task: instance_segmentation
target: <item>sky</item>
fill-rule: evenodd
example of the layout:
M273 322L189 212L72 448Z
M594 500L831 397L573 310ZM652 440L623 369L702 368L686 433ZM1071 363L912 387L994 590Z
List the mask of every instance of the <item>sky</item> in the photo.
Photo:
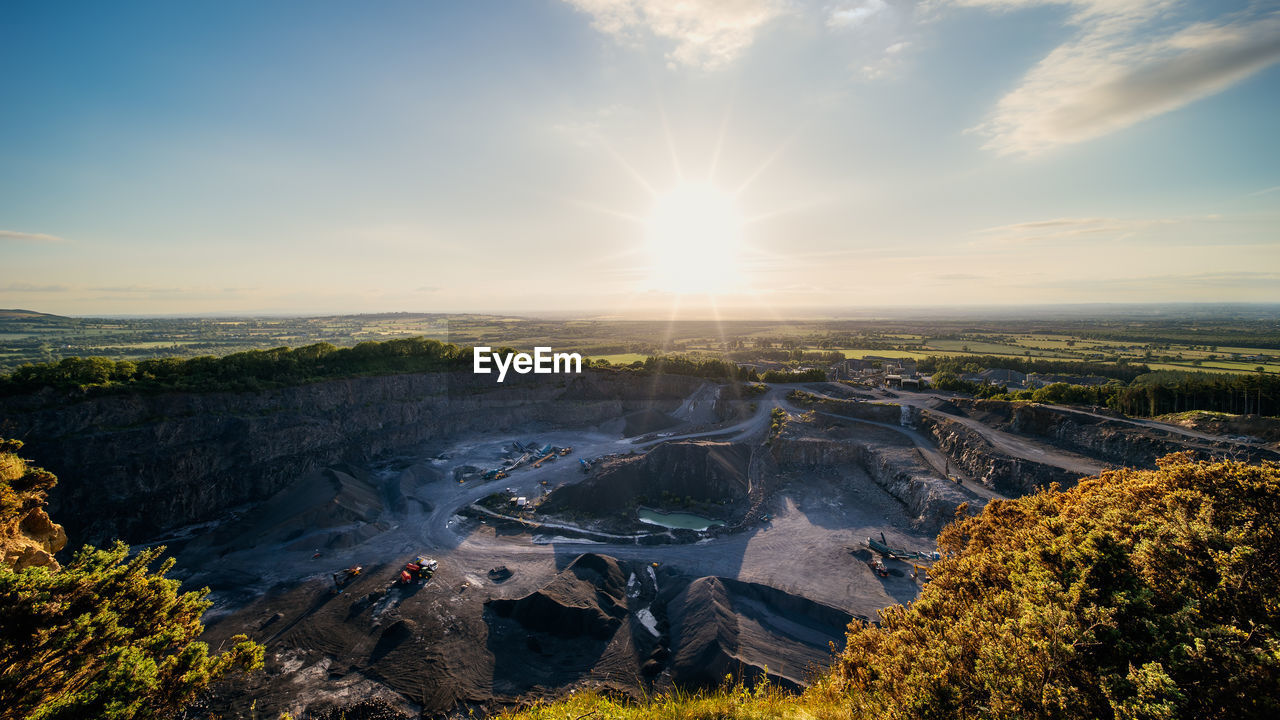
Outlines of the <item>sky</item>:
M1161 302L1280 302L1280 2L1159 0L549 0L441 2L12 2L0 4L0 306L71 315L314 314L394 311L613 314L716 313L772 316L876 307Z

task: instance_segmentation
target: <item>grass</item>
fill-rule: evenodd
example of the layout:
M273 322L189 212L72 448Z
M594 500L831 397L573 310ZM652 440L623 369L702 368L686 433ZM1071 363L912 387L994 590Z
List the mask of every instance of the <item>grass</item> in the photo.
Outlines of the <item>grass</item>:
M524 709L505 712L498 716L501 720L848 720L853 714L839 695L825 691L821 683L803 694L797 695L762 681L752 689L738 682L716 690L688 692L679 690L637 701L592 691L580 692L549 703L538 702Z
M869 356L878 357L922 359L932 354L936 355L937 353L895 350L853 349L842 349L838 351L843 353L846 358L855 358L860 359Z
M594 360L604 359L615 365L623 365L645 360L648 355L637 353L623 353L619 354L595 355L589 357Z
M1212 366L1208 363L1197 366L1187 363L1176 364L1174 363L1166 363L1150 362L1146 363L1151 370L1168 370L1218 373L1231 374L1238 374L1252 372L1252 368L1245 369L1232 369Z

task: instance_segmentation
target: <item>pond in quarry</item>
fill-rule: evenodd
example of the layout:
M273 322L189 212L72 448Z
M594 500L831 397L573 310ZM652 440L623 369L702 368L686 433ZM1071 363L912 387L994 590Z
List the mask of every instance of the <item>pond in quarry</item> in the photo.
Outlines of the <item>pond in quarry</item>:
M724 525L722 521L714 520L693 514L677 512L665 513L641 507L638 511L638 517L641 522L674 529L705 530L709 528Z

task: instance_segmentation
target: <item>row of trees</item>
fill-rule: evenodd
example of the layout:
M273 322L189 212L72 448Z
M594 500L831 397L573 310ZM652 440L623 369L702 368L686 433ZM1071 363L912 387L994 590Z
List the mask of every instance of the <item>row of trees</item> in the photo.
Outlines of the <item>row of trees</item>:
M735 363L718 358L677 355L664 355L662 356L650 356L640 363L638 369L651 373L693 376L728 381L759 381L755 369L740 367Z
M930 373L948 371L958 374L977 372L983 369L992 368L1008 369L1026 373L1073 375L1087 375L1105 377L1129 383L1142 375L1150 373L1150 368L1141 364L1129 364L1121 361L1114 364L1085 361L1057 360L1000 356L928 356L918 362L919 372Z
M828 365L844 360L844 353L837 351L823 351L792 349L761 349L763 350L740 351L732 351L725 356L736 361L763 361L805 363L818 363Z
M291 349L286 347L235 353L221 357L167 358L134 362L97 357L63 359L57 362L24 365L6 377L0 377L0 394L16 394L36 391L48 387L59 389L82 389L94 387L129 387L145 389L208 391L215 390L249 390L290 385L336 377L463 369L471 363L470 349L419 337L378 342L364 342L350 348L339 348L326 342Z
M1239 414L1280 415L1280 376L1258 374L1231 374L1161 371L1141 376L1130 384L1082 385L1055 383L1044 387L1010 392L1004 386L966 381L952 372L943 370L933 374L931 382L935 389L968 393L978 398L1029 401L1042 403L1105 406L1131 416L1153 416L1190 410L1203 410Z

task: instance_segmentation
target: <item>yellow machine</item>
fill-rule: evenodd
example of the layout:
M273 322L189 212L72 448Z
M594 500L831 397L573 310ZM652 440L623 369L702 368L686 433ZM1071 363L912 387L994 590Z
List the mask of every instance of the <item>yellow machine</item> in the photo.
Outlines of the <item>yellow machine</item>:
M924 583L931 579L929 576L930 566L912 563L913 570L912 575L912 579L921 579Z

